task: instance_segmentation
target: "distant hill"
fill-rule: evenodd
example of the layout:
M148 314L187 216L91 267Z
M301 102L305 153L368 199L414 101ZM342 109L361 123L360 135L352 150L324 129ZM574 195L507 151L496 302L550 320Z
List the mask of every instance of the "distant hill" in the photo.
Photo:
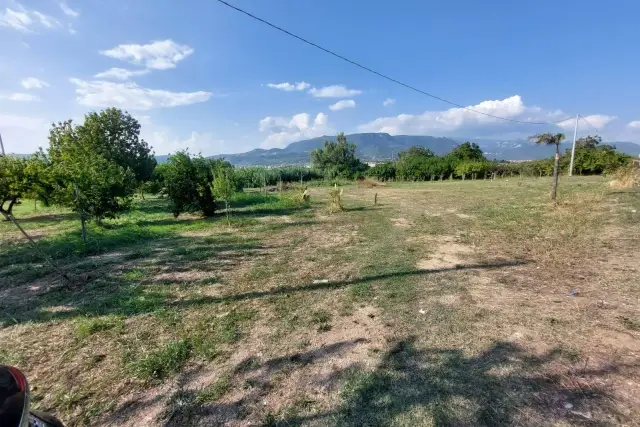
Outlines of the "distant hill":
M428 148L438 155L443 155L450 151L457 145L465 141L475 142L481 147L487 158L502 160L527 160L547 158L554 154L554 146L539 146L526 140L508 140L461 138L452 139L444 137L399 135L393 136L386 133L359 133L347 135L348 141L356 144L356 154L362 161L384 161L392 158L397 158L397 154L413 146L420 146ZM323 146L325 140L336 141L336 136L325 136L316 138L294 142L282 149L255 149L241 154L226 154L211 156L215 158L225 158L233 164L239 166L250 166L254 165L269 166L277 166L309 163L309 154L314 150ZM640 145L629 142L605 142L615 146L620 151L635 156L640 155ZM166 162L168 155L156 155L156 159L160 163ZM561 145L561 151L571 148L571 142L567 142Z
M505 140L501 141L495 140L478 140L468 139L477 143L484 151L486 157L490 159L507 160L529 160L547 158L554 155L555 150L555 146L539 146L532 142L525 140ZM606 142L606 144L615 146L618 151L631 155L636 156L640 155L640 145L628 142ZM571 149L572 142L566 142L561 145L561 153L567 149Z
M452 150L459 143L452 139L443 137L421 136L408 136L404 135L394 136L384 133L361 133L347 135L347 141L356 144L356 154L362 161L382 161L397 157L397 153L416 145L428 148L438 155L442 155ZM307 140L294 142L282 149L275 148L267 150L263 149L256 149L245 153L237 154L218 155L213 157L226 159L235 165L244 166L256 165L273 166L291 164L304 164L309 163L309 154L314 150L323 146L325 140L335 141L337 136L324 136Z

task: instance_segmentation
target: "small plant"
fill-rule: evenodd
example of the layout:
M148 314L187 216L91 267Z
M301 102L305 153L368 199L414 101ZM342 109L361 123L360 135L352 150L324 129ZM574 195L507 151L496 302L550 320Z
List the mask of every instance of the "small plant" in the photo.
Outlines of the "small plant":
M104 318L87 319L79 322L76 327L76 336L80 339L86 338L96 333L113 329L117 329L122 330L124 327L124 322L122 318L108 316Z
M328 209L329 213L334 213L343 211L344 209L341 202L341 198L343 194L343 190L338 188L335 184L334 187L329 190L328 194L329 198L328 203Z
M208 385L204 388L197 394L196 401L198 403L208 403L216 401L222 397L230 390L231 386L231 379L229 375L224 375L219 378L213 383Z
M170 374L177 372L182 368L189 358L191 354L192 346L190 341L182 339L177 341L171 342L159 349L150 353L145 357L132 363L132 372L135 377L146 381L155 379L160 380L164 379Z

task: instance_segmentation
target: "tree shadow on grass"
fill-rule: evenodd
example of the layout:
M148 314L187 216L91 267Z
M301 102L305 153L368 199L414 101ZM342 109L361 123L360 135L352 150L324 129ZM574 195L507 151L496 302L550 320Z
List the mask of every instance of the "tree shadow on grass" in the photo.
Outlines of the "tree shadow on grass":
M357 361L324 377L319 387L326 385L330 393L339 393L340 400L331 402L328 409L314 410L314 407L327 408L327 401L316 407L314 401L323 395L307 395L315 386L300 391L300 399L307 399L311 406L280 407L276 414L263 407L263 401L271 401L279 395L277 379L309 367L311 373L323 369L315 366L329 359L340 359L351 349L368 341L363 338L336 343L263 361L255 357L246 359L238 364L229 377L229 386L250 383L250 387L233 400L217 401L203 401L199 390L190 386L192 374L186 372L177 381L178 390L164 398L164 410L159 420L166 427L189 425L221 425L243 423L258 419L271 426L421 426L532 426L554 425L611 426L633 421L617 409L617 401L606 386L606 378L611 375L623 376L636 370L640 364L610 364L590 369L568 369L561 351L552 350L540 355L531 353L518 345L507 341L497 341L479 354L469 355L461 348L432 348L421 346L415 336L393 342L373 370L364 367ZM108 417L116 417L120 410ZM129 413L133 419L137 413Z
M438 269L424 270L411 269L365 276L352 279L330 282L321 282L297 286L282 286L268 290L254 291L218 297L207 296L189 300L177 301L171 305L180 306L186 306L238 301L263 298L271 296L301 292L338 289L354 285L370 283L381 280L412 276L422 276L451 271L473 269L493 269L524 265L529 262L525 260L518 260L516 261L507 261L491 263L460 265L454 267Z
M314 425L359 426L417 425L454 426L532 426L566 424L592 426L612 426L628 420L616 409L614 397L602 386L604 377L612 373L633 372L639 365L610 365L600 368L570 372L554 363L560 361L560 352L553 350L540 356L529 353L512 342L497 342L477 356L466 356L462 349L419 349L415 337L396 342L384 356L376 369L372 373L355 366L339 373L342 389L343 403L336 409L311 415L282 417L275 425L289 426Z
M224 285L221 276L249 260L261 260L275 248L262 244L258 239L247 239L225 234L215 236L199 237L175 237L156 240L152 243L118 248L118 252L83 258L71 268L79 283L70 287L59 278L50 276L48 281L57 280L56 284L44 283L36 286L31 282L21 285L14 284L0 287L0 325L20 323L28 321L43 322L59 319L99 316L109 314L128 316L151 312L169 306L181 297L182 291L202 285Z

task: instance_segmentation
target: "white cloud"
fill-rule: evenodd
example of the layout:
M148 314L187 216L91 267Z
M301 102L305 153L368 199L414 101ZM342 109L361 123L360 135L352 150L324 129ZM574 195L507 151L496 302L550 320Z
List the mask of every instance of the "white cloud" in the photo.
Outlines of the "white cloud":
M36 96L28 93L13 93L8 95L2 96L2 98L7 99L13 101L26 102L30 102L37 101L40 99Z
M356 104L357 103L353 100L341 100L329 106L330 111L339 111L348 108L355 108Z
M68 30L70 34L74 35L78 32L73 28L72 24L68 24Z
M25 32L29 32L31 31L28 27L32 25L33 21L24 8L20 7L20 10L14 10L7 7L4 13L0 14L0 26L11 28L20 31Z
M174 92L163 90L156 90L141 87L134 83L117 83L98 80L94 81L87 81L73 78L69 81L75 85L78 104L94 107L108 107L115 106L126 109L137 110L145 110L157 108L183 106L207 101L213 94L204 91L190 92Z
M269 134L265 140L261 145L262 148L281 148L294 141L321 136L330 132L328 125L328 116L323 113L318 113L313 121L309 113L301 113L293 116L289 119L284 117L266 117L259 122L259 131Z
M80 14L77 10L74 10L68 6L65 2L60 2L59 5L60 8L63 12L66 15L73 18L77 18Z
M161 70L166 69L175 68L177 63L193 53L194 49L186 45L177 44L171 40L166 40L162 41L155 41L149 44L142 45L138 44L122 44L111 49L99 52L103 55L129 62L138 65L143 65L147 68Z
M131 70L120 68L111 68L103 72L94 75L95 78L103 79L126 80L134 76L138 76L146 74L151 71L147 69L139 70Z
M52 17L37 11L32 12L44 27L51 29L52 28L60 27L61 25L59 21Z
M383 106L387 106L395 104L396 100L391 98L387 98L387 99L383 101Z
M35 10L28 10L18 3L14 3L16 9L6 8L4 13L0 13L0 27L4 27L27 33L33 32L33 27L43 27L49 29L57 28L61 26L60 22L54 18L50 16Z
M640 120L636 121L632 121L627 124L628 127L634 129L640 129Z
M268 87L289 92L292 91L302 91L308 89L311 85L303 81L299 82L291 83L285 82L277 84L269 83L267 85Z
M454 108L443 111L427 111L419 115L403 114L393 117L382 117L358 127L361 132L383 132L393 134L417 134L421 135L449 133L460 130L472 130L491 125L493 126L507 123L496 118L478 114L463 108ZM518 94L507 99L485 101L469 107L475 110L502 117L519 120L532 122L556 120L565 115L560 111L547 111L535 106L530 107L525 105Z
M38 89L51 86L48 83L40 79L33 77L28 77L21 80L20 83L25 89Z
M362 90L349 89L342 85L333 85L318 89L316 88L309 89L309 93L315 97L326 98L343 98L358 95L362 93Z
M594 126L599 129L601 129L617 118L616 116L600 115L596 115L584 116L585 121L579 121L579 129L585 127L592 131L596 131L591 127ZM570 119L566 120L559 123L557 125L566 130L573 130L575 127L575 117Z

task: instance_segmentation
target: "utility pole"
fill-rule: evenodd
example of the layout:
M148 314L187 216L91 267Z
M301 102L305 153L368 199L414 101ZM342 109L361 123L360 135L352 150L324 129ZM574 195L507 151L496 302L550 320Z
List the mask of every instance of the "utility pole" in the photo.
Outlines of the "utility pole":
M569 176L572 176L574 167L574 162L576 143L577 133L578 127L578 123L580 115L578 113L576 116L576 124L575 122L573 141L571 155L569 172Z
M0 147L1 153L4 157L5 154L5 151L3 143L1 133L0 135Z

